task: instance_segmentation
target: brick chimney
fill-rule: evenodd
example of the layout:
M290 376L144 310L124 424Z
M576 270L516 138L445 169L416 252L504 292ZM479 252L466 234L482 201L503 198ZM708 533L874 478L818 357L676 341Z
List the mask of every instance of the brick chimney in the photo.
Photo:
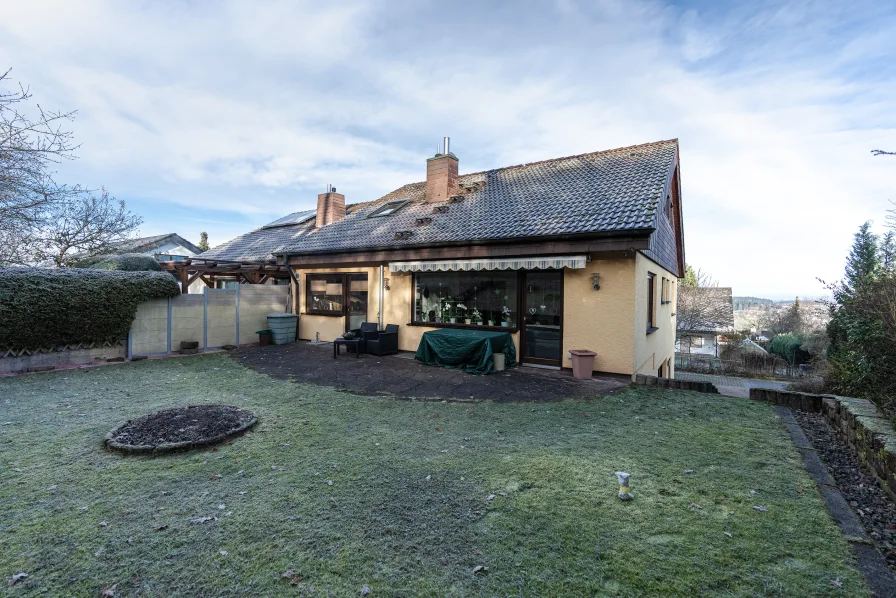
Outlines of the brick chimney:
M344 195L337 193L335 188L328 184L328 192L318 195L316 222L315 227L319 228L340 220L346 216L345 199Z
M427 171L425 197L426 202L445 202L453 195L457 194L458 184L458 158L449 151L450 138L445 136L442 150L433 157L427 160Z

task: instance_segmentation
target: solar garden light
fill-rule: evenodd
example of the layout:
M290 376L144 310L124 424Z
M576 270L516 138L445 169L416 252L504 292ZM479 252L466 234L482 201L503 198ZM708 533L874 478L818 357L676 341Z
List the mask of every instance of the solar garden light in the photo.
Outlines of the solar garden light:
M629 483L630 477L630 473L620 472L616 472L619 485L619 490L618 495L621 500L626 501L631 500L633 497L630 491Z

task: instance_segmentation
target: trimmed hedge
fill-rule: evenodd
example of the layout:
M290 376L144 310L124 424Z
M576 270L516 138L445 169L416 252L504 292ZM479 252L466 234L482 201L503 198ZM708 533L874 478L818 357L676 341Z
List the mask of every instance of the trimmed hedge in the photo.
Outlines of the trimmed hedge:
M127 253L125 254L112 254L89 256L73 262L72 267L107 270L130 271L162 271L158 263L153 257L143 254Z
M0 350L52 348L79 343L112 342L125 338L136 313L138 304L151 299L174 297L180 293L178 284L170 274L161 272L127 272L79 269L0 268Z
M101 256L101 259L88 267L92 269L126 271L162 271L159 263L151 256L140 254L121 254L119 255L113 255Z

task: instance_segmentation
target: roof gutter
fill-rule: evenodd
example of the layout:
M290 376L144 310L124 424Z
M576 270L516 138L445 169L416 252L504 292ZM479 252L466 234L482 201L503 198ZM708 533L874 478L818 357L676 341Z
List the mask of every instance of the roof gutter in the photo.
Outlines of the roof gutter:
M527 242L571 241L611 238L617 237L648 236L655 231L655 227L646 228L617 230L604 233L593 233L541 236L517 237L494 239L472 239L460 241L413 244L403 245L389 245L343 248L320 251L291 251L280 253L271 253L276 256L284 256L285 263L292 256L339 254L367 251L382 251L442 247L464 247L472 245L500 245Z

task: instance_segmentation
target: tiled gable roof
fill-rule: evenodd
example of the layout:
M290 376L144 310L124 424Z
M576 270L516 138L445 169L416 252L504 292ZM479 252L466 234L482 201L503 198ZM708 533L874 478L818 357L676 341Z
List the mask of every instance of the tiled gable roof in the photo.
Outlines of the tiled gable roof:
M150 250L155 249L170 242L175 243L197 254L202 252L197 246L175 233L166 234L128 239L110 246L104 253L143 253ZM87 252L82 252L72 257L81 257L87 255Z
M408 184L372 202L349 206L350 214L344 219L313 231L314 220L296 226L255 230L203 255L223 259L270 259L270 254L340 252L370 249L496 241L527 237L547 237L647 230L655 228L657 206L664 197L677 157L677 139L630 147L561 158L459 176L459 190L463 201L432 203L424 201L425 182ZM390 216L368 218L382 203L406 198L411 202ZM447 213L433 213L434 206L447 206ZM422 217L431 219L427 224L417 224ZM395 234L410 231L411 235Z

